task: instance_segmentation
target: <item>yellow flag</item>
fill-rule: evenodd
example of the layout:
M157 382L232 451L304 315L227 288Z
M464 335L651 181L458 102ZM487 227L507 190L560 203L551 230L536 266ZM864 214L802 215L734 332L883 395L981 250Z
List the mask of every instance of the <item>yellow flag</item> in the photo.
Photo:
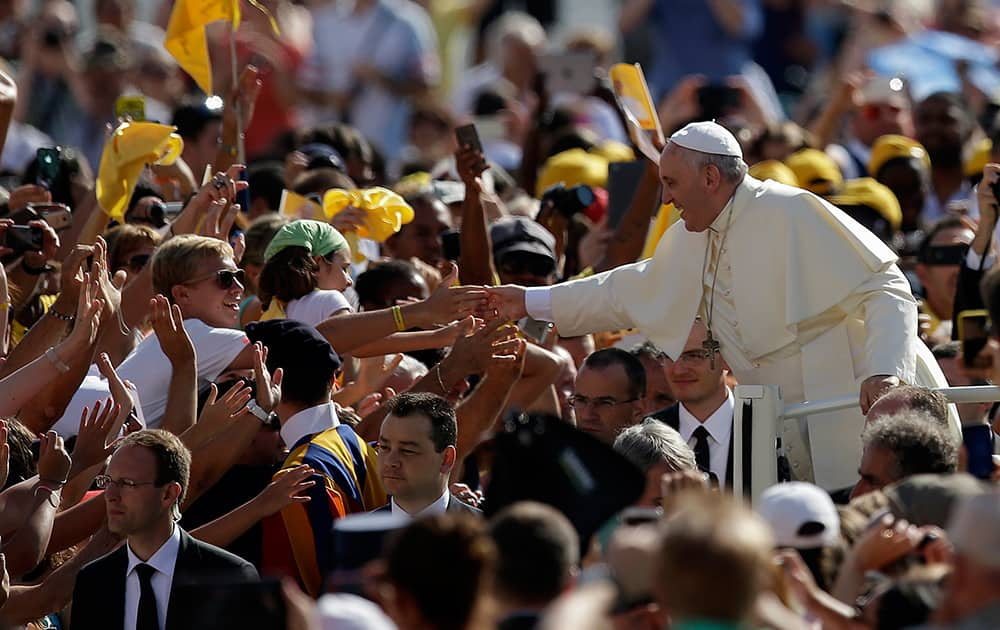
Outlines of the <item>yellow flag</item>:
M183 151L183 140L175 133L176 127L146 122L124 122L118 127L106 142L102 155L96 183L96 196L101 207L113 219L123 223L123 216L140 175L147 164L172 164Z
M223 20L231 22L234 33L240 22L239 0L176 0L168 24L164 45L180 65L195 81L206 94L213 94L212 74L204 26L212 22Z

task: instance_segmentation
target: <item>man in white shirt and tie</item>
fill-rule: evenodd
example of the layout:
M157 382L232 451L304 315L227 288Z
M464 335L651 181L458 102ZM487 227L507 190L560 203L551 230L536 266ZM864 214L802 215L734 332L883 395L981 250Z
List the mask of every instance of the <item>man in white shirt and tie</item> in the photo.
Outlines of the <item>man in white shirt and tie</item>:
M392 513L412 518L437 515L449 512L467 512L481 514L481 510L463 503L449 492L449 479L456 464L457 422L454 407L442 397L428 393L407 392L394 397L388 404L389 412L381 426L377 449L379 454L378 471L384 488L391 498L388 504L374 511Z
M676 361L667 360L665 371L668 382L678 402L652 416L678 431L683 439L694 451L698 467L728 487L732 486L732 437L734 398L726 382L727 368L723 360L716 360L714 367L703 346L708 331L699 317L693 325L688 340Z

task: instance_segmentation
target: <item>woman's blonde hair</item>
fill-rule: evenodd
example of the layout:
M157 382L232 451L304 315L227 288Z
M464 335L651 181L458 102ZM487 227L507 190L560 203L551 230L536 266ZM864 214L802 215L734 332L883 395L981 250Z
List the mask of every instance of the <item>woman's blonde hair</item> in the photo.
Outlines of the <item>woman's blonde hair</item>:
M153 286L155 291L165 296L173 303L172 287L189 283L201 270L202 262L216 257L220 259L233 258L234 254L229 244L214 238L192 235L184 235L168 239L156 252L152 261Z

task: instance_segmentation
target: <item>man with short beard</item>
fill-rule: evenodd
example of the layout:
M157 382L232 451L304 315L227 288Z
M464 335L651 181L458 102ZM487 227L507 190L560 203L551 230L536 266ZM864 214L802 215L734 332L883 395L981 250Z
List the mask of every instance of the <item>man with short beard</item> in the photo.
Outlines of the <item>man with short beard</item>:
M978 207L972 185L965 176L963 166L963 151L975 127L975 121L967 105L958 95L946 92L936 92L919 102L914 111L915 137L927 150L931 164L931 186L923 208L923 221L933 223L946 214L958 212L978 218Z

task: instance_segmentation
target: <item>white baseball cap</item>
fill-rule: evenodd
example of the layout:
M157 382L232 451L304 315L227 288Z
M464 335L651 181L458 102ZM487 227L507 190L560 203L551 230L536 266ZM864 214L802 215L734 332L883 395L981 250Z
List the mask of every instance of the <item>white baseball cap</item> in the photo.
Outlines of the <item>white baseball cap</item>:
M789 482L772 486L762 493L755 506L755 510L771 527L777 546L801 549L807 549L833 545L837 541L840 534L840 521L836 507L828 493L817 486L803 482Z
M971 559L978 565L1000 569L1000 492L994 490L982 494L970 496L961 499L955 509L947 529L947 536L954 546L956 552Z

